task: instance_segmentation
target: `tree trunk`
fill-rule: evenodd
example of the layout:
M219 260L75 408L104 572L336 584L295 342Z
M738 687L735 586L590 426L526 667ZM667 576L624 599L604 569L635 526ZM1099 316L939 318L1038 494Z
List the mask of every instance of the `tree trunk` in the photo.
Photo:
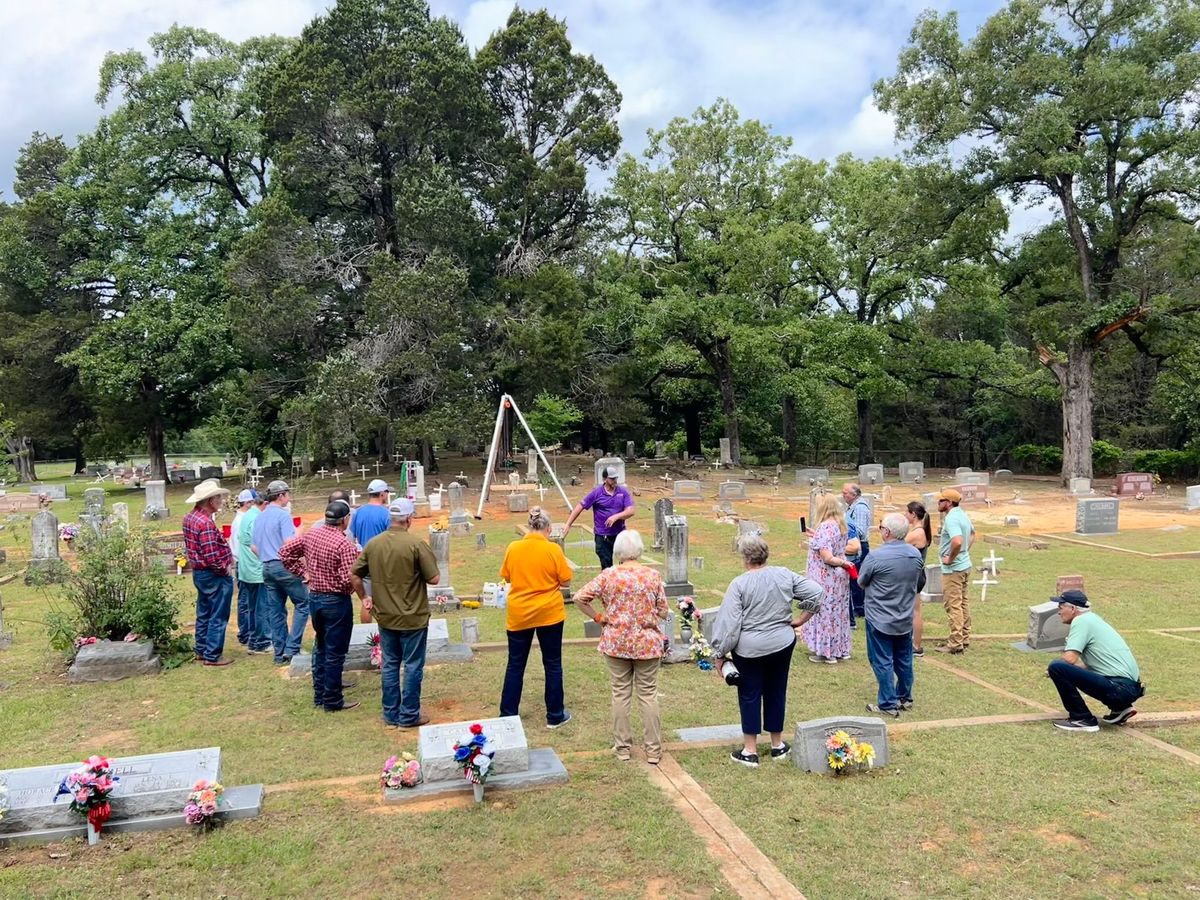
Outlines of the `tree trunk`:
M5 439L6 451L11 457L17 472L17 483L32 483L37 481L34 459L33 440L28 436L14 436Z
M1091 479L1093 475L1092 459L1094 382L1094 348L1084 340L1075 339L1069 343L1066 363L1053 358L1046 348L1039 348L1041 361L1054 374L1062 393L1062 418L1063 452L1061 479L1065 487L1073 477Z
M148 450L150 465L150 480L167 480L167 466L165 458L165 434L162 419L156 416L151 419L148 431Z
M699 410L694 406L686 406L684 410L684 416L686 440L686 447L685 458L703 454Z
M75 469L74 474L77 475L83 474L86 470L87 462L82 441L77 439L73 443L73 452L75 459Z
M739 421L734 385L733 366L728 341L720 341L715 349L714 360L722 404L722 411L725 422L725 437L729 440L731 461L735 465L741 465L740 454Z
M433 443L429 438L425 437L420 440L420 450L421 464L426 474L432 474L438 472L436 455L435 455Z
M794 462L796 458L796 418L794 397L785 394L782 401L782 437L784 445L782 462Z
M581 452L585 454L589 453L591 442L591 425L590 420L585 417L581 422L579 431Z
M856 400L858 431L858 464L861 465L875 462L875 455L873 443L872 407L870 399L859 398Z

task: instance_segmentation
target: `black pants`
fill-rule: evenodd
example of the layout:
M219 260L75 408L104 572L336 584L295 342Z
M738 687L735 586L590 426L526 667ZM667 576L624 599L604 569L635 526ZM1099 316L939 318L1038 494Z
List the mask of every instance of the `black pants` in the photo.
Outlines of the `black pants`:
M794 639L786 648L760 657L744 657L734 652L731 657L741 673L737 688L743 734L756 735L765 730L769 733L782 732L784 727L787 685L791 659L795 645Z
M557 725L567 718L564 696L562 656L562 637L565 623L561 622L552 625L507 632L508 644L508 659L500 704L500 716L519 716L519 708L523 687L523 678L535 634L541 651L545 680L544 694L548 725Z
M1122 677L1105 676L1060 659L1049 664L1048 674L1058 690L1069 719L1097 725L1097 720L1081 696L1080 691L1102 702L1113 712L1118 712L1130 706L1145 693L1141 683Z
M856 579L850 579L851 602L849 606L849 617L851 625L855 624L856 619L865 617L864 604L864 591L859 585ZM870 551L869 541L860 536L861 549L859 554L851 560L857 568L861 568Z
M601 570L613 567L613 549L617 535L600 535L596 534L594 540L596 553L601 565Z

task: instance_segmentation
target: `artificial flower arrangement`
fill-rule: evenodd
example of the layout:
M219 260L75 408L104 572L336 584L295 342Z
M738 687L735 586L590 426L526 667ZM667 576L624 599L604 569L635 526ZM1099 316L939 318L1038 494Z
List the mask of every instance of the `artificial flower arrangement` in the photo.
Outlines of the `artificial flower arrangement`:
M409 753L405 752L401 754L389 757L385 763L380 778L381 786L386 790L396 790L415 787L422 782L423 778L419 761Z
M76 637L74 641L74 646L77 651L83 648L82 647L96 644L98 639L94 636L90 636L86 637Z
M79 526L75 524L62 524L59 529L59 538L69 545L78 537L79 531Z
M482 801L484 785L488 777L496 749L491 740L484 734L482 724L476 723L470 726L470 736L461 741L456 741L453 747L455 760L463 772L464 778L473 785L477 802Z
M74 812L86 816L89 827L89 843L95 843L105 823L111 815L110 795L120 780L113 772L112 762L105 756L94 755L82 762L81 766L62 779L54 798L54 802L64 794L71 796L70 807Z
M371 637L370 642L370 659L372 667L381 668L382 659L381 642L381 637L379 632L375 632Z
M217 782L200 779L194 785L185 803L184 812L185 821L189 824L198 825L205 829L213 827L224 789L222 785Z
M693 598L689 596L683 596L678 602L678 607L684 621L689 624L693 622L699 625L702 619L702 613L696 606Z
M481 601L477 600L462 600L461 607L469 609L479 609L482 605Z
M701 628L703 616L702 611L697 608L693 598L685 596L678 601L678 607L684 622L684 635L689 649L699 668L706 671L714 668L714 660L717 655L709 642L704 636ZM695 628L691 628L694 622Z
M828 764L836 775L846 774L853 769L868 769L872 767L875 754L874 748L870 743L858 741L843 730L839 730L827 738L825 746L828 752Z

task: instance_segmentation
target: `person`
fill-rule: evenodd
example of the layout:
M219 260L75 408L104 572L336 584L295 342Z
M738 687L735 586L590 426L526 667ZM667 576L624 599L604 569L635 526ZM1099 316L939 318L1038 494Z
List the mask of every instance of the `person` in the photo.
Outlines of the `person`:
M616 538L626 527L626 522L636 513L632 497L626 487L618 484L619 470L614 465L603 468L602 482L584 497L572 510L565 524L564 539L577 518L587 509L593 509L595 550L603 571L613 565L613 548Z
M238 628L236 638L239 644L249 647L250 635L252 629L250 603L250 593L243 589L240 568L240 548L239 539L241 522L248 510L254 508L257 495L252 489L244 489L237 496L238 507L230 527L230 533L228 541L236 570L237 600L237 622Z
M379 628L381 656L381 681L383 717L386 726L409 728L427 724L430 719L422 713L420 705L430 612L427 585L437 585L439 578L437 561L429 544L409 532L415 507L411 499L399 498L389 506L390 529L370 540L360 553L351 570L352 582L357 593L362 586L361 580L371 577L372 593L365 596L363 606L372 611ZM400 680L401 664L404 669L403 689Z
M266 505L265 497L253 492L254 499L239 521L233 532L237 537L236 554L239 595L239 627L242 615L240 607L242 598L246 598L246 616L248 627L247 654L254 655L270 652L272 648L270 624L270 603L264 583L262 562L252 550L252 534L254 524Z
M361 581L352 586L351 569L359 557L358 547L345 535L351 510L348 501L336 500L326 507L323 524L288 539L279 550L280 560L288 571L299 577L308 585L310 612L315 635L312 663L314 705L330 712L348 710L360 706L357 701L345 703L342 673L351 638L354 618L350 593L354 590L364 601L366 596Z
M851 636L847 609L850 603L849 570L852 565L847 558L847 528L835 495L827 493L821 496L817 506L817 528L812 532L805 574L808 579L820 585L824 591L824 599L818 613L803 625L802 634L810 652L810 662L835 664L841 659L850 658Z
M510 584L507 600L506 623L508 658L500 701L500 716L518 716L525 670L535 635L540 649L545 679L544 691L547 726L555 729L570 720L571 714L565 709L562 657L562 645L565 611L562 589L570 584L573 574L561 547L549 540L551 524L548 516L539 509L530 513L528 520L529 530L521 539L510 543L506 549L500 571L500 578Z
M866 622L867 654L878 684L877 704L867 703L867 711L897 717L902 709L911 709L913 704L913 679L912 638L914 608L917 603L918 584L924 571L923 557L920 551L905 541L909 526L905 515L897 512L886 515L879 528L884 543L864 561L858 580L864 591L864 609Z
M967 593L971 571L970 551L975 539L975 531L969 517L959 507L962 498L960 492L953 489L944 489L937 496L938 509L943 517L939 551L943 583L944 605L949 621L950 635L946 644L936 648L937 652L959 654L969 647L971 619Z
M924 504L919 501L912 501L907 504L905 515L910 526L905 541L922 553L922 563L927 559L928 549L932 542L930 518ZM912 640L914 657L924 657L924 651L922 642L923 632L923 617L922 602L918 596L914 610Z
M1134 704L1145 692L1138 665L1129 647L1114 628L1095 612L1084 592L1072 589L1050 599L1059 604L1059 617L1069 628L1064 652L1061 658L1050 663L1047 674L1057 688L1068 718L1054 721L1053 725L1060 730L1094 732L1099 731L1099 722L1081 696L1081 691L1105 704L1111 710L1101 718L1106 725L1123 725L1137 713Z
M296 530L289 508L291 497L289 485L281 479L269 482L266 492L267 505L255 521L252 533L252 548L263 564L264 583L268 594L269 621L276 665L287 665L300 650L302 638L309 618L309 596L307 588L301 579L287 571L280 560L278 551L285 541L295 535ZM293 602L293 619L289 630L287 615L287 599Z
M843 485L841 495L847 507L845 515L848 526L853 525L853 529L848 529L848 533L859 540L859 551L848 558L859 569L870 552L869 542L872 516L871 508L867 500L863 497L861 488L858 484L851 482ZM853 627L857 618L863 618L863 591L857 579L852 577L850 581L851 602L849 616L850 622Z
M214 480L206 480L198 485L185 502L194 506L184 518L182 525L186 557L192 570L193 582L197 592L195 634L196 658L206 666L225 666L233 662L222 655L232 599L233 581L231 574L232 554L227 541L215 524L214 517L222 508L230 492Z
M389 508L391 488L384 480L376 478L368 484L368 502L360 506L354 515L351 530L351 535L361 549L374 537L388 530L390 526Z
M765 728L771 739L770 754L773 761L787 757L792 747L783 738L788 675L796 639L795 629L806 625L817 610L823 609L824 587L815 580L780 566L767 566L769 546L761 536L749 534L740 538L737 545L746 570L730 582L714 622L711 644L716 653L731 656L741 675L736 683L743 736L743 747L729 754L733 762L750 767L759 766L758 735ZM792 601L799 601L800 609L798 616L792 615ZM842 609L841 622L848 628L848 622Z
M657 684L666 640L662 625L669 612L663 579L660 573L643 564L644 541L636 530L626 529L617 536L613 548L616 565L603 571L574 596L574 602L581 611L603 627L597 650L604 656L610 679L615 754L619 761L630 760L633 737L630 719L633 697L636 693L643 729L643 744L646 762L658 766L662 755L662 736ZM602 605L603 612L596 611L595 603Z

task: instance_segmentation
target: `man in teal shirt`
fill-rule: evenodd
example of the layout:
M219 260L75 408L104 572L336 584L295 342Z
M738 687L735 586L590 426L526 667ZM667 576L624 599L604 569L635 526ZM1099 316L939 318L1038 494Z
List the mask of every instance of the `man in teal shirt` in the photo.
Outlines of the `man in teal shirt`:
M1140 681L1140 670L1128 646L1115 629L1091 609L1087 596L1080 590L1068 590L1050 600L1058 603L1061 620L1070 627L1063 656L1049 665L1048 674L1058 690L1069 718L1052 722L1061 730L1095 732L1099 730L1099 722L1080 695L1080 691L1105 703L1111 711L1102 718L1106 724L1123 725L1137 712L1133 705L1146 692Z
M269 634L269 612L267 606L268 599L264 582L262 562L251 548L253 527L262 509L266 504L265 498L254 492L254 503L241 514L237 527L236 540L237 570L239 585L239 597L247 597L246 613L248 633L247 652L251 654L271 652L272 644Z
M938 510L943 516L940 538L940 556L943 585L944 606L949 620L950 635L946 644L935 649L940 653L961 654L969 645L971 622L967 592L971 570L970 549L975 539L975 531L969 517L959 507L963 496L955 489L944 489L937 497Z

